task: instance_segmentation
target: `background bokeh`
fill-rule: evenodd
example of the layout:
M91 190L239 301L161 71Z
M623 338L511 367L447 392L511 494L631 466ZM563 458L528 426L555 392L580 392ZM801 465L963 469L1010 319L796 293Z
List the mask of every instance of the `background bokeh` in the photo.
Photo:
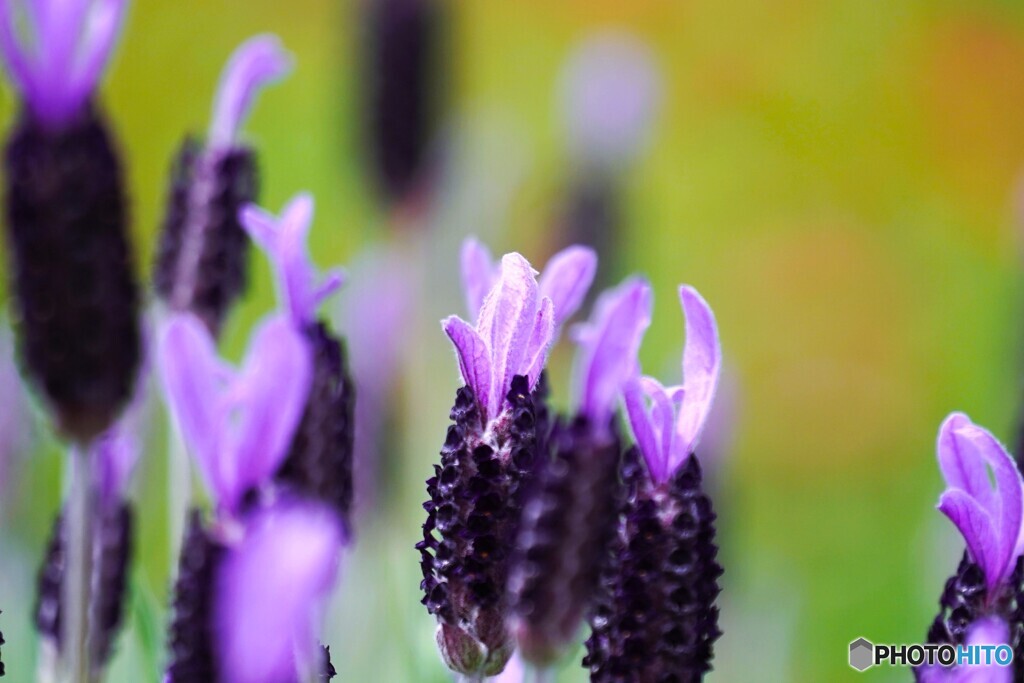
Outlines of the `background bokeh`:
M329 313L356 351L395 351L366 361L395 390L382 392L390 413L366 476L358 535L328 617L328 641L342 681L449 681L434 651L432 621L419 604L417 552L424 481L441 445L458 372L436 320L465 310L457 279L458 244L476 232L498 252L518 250L539 265L562 243L582 170L563 103L565 63L594 32L616 32L647 45L658 73L659 95L641 144L614 172L616 219L600 258L606 284L630 272L646 273L656 292L655 319L641 354L646 371L677 381L683 327L673 288L682 281L697 286L717 312L728 369L709 466L720 522L724 624L711 681L832 681L856 676L846 665L846 645L860 635L879 643L922 640L963 544L934 506L942 486L934 459L934 437L943 415L959 408L1013 445L1020 413L1024 164L1024 5L1012 0L748 0L578 0L454 1L444 4L444 55L433 85L447 103L431 144L437 161L423 198L385 207L367 170L362 3L319 0L148 0L134 3L101 98L118 130L128 166L139 269L148 278L171 157L185 132L203 133L218 73L232 48L254 32L275 31L297 58L293 76L266 91L247 126L247 137L261 152L265 206L276 211L296 190L311 190L318 204L311 245L319 265L352 264L352 280ZM36 654L30 619L35 570L61 497L63 450L40 418L19 417L15 385L6 374L0 476L0 625L10 680L29 681ZM134 482L141 526L128 625L121 637L110 681L156 681L161 667L171 556L166 424L158 404ZM266 261L254 254L252 289L232 315L222 347L238 359L252 324L274 304ZM571 348L564 342L552 361L556 401L566 406ZM372 299L390 286L398 313L384 325ZM565 665L560 681L585 681L577 651ZM4 129L15 112L14 94L5 84L0 103ZM864 681L908 680L908 671L875 670Z

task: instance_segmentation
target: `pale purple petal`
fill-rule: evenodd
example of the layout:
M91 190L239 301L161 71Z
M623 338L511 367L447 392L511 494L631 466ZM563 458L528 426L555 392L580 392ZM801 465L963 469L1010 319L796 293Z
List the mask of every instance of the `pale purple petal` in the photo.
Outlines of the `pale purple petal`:
M130 428L115 426L103 434L90 445L90 461L94 468L94 476L100 500L103 504L108 505L121 500L125 493L132 472L138 460L140 451L139 438Z
M535 325L530 337L526 355L527 361L524 374L526 374L530 387L534 386L545 366L550 348L554 340L555 332L554 307L550 298L544 297L537 313Z
M229 147L233 145L239 128L260 89L270 82L280 79L290 71L291 59L275 35L265 34L251 38L238 47L230 58L221 78L216 98L207 143L212 147Z
M592 248L578 245L573 245L555 254L546 265L539 280L540 294L551 299L554 307L555 327L560 328L581 306L592 283L597 269L597 254Z
M994 495L987 472L986 461L978 452L973 442L964 438L957 431L973 423L965 413L955 412L948 416L941 426L939 432L936 451L940 469L948 487L962 490L979 501L984 507L990 507L994 499Z
M269 478L277 469L285 457L294 434L304 412L312 379L312 365L311 350L306 340L285 316L275 316L262 324L255 333L247 354L242 373L226 395L222 419L228 432L226 440L221 442L220 477L222 506L232 511L245 491Z
M972 558L982 569L986 577L986 582L990 592L997 584L997 580L1001 575L1003 550L994 521L987 511L965 492L957 489L945 491L940 498L938 509L949 518L960 531L964 538Z
M921 667L915 670L916 680L920 683L1010 683L1013 679L1014 666L983 665L944 667L937 665ZM991 645L1010 645L1009 626L1003 619L995 616L982 617L968 627L965 641L968 646Z
M87 23L79 60L69 86L70 98L75 101L83 101L95 87L111 53L123 19L126 0L95 0L91 20Z
M500 278L485 299L481 309L477 328L481 338L487 343L491 354L491 385L488 403L488 417L493 418L500 412L513 377L524 372L526 348L535 324L535 318L539 301L536 273L524 257L515 252L502 257Z
M486 343L469 324L456 316L451 316L442 321L442 327L455 347L463 380L473 391L482 412L486 414L489 400L491 376L490 351Z
M644 458L653 481L660 482L666 478L667 472L667 452L663 452L659 446L647 401L639 377L633 377L624 384L622 395L634 440L641 454Z
M618 397L626 381L636 374L638 350L644 334L650 323L652 298L649 285L642 278L630 278L617 287L602 294L595 305L595 310L590 320L581 330L577 338L579 346L574 373L575 385L579 413L598 426L605 426L613 415Z
M651 403L650 413L655 435L658 441L658 447L665 466L666 474L674 469L675 464L671 459L675 434L674 425L676 414L672 397L663 385L655 379L650 377L641 377L640 382L644 393Z
M721 366L721 351L714 314L706 302L694 288L687 286L680 286L679 295L685 317L686 339L683 354L683 398L676 424L676 433L670 469L679 465L693 452L697 445L713 401L718 382Z
M498 274L490 252L487 247L474 237L470 236L464 241L461 250L461 269L462 285L465 296L468 312L471 319L477 318L484 299L497 280Z
M340 550L345 540L335 515L327 508L318 504L284 501L267 510L262 510L246 521L245 536L225 557L218 571L213 609L215 637L224 683L277 683L298 681L300 668L319 662L317 623L337 576Z

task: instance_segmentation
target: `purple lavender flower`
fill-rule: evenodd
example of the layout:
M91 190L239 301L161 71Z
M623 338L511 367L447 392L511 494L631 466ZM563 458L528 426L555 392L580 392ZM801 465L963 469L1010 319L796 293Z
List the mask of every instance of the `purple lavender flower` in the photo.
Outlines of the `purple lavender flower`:
M475 326L453 315L443 321L443 328L455 346L464 385L458 392L451 414L452 422L434 477L426 482L430 499L424 506L428 514L420 549L423 573L424 605L439 621L437 640L442 657L452 670L474 676L500 673L512 652L512 643L505 624L508 549L514 541L521 512L520 486L536 459L539 440L547 439L545 391L541 378L551 341L556 336L556 322L569 316L570 291L592 270L592 252L577 252L564 267L566 274L544 294L531 266L520 254L505 254L496 280L482 301ZM487 274L476 271L467 280L467 290L474 289ZM564 302L557 311L555 301Z
M211 123L204 146L189 137L185 140L172 171L167 210L154 270L155 287L160 298L174 311L190 311L198 315L213 333L217 334L231 305L245 287L248 239L239 222L239 208L256 199L258 183L255 152L238 140L239 130L259 91L268 83L284 76L290 70L290 58L274 35L260 35L250 39L236 49L224 70L215 100Z
M937 442L937 457L947 488L941 497L938 507L957 527L965 539L967 550L954 576L948 580L940 600L940 610L927 634L929 642L941 644L964 644L972 633L973 626L985 619L984 638L993 638L998 632L992 624L1002 624L1002 643L1010 644L1015 650L1014 669L1018 678L1024 673L1024 662L1018 661L1024 653L1024 597L1021 587L1024 582L1024 524L1024 482L1012 458L990 432L974 424L964 413L952 413L941 425ZM973 671L938 671L918 669L918 680L933 681L982 680L971 678Z
M701 471L694 451L713 399L719 375L721 355L713 312L696 291L685 285L678 290L686 321L686 343L683 354L683 386L666 388L652 378L636 376L627 383L623 395L637 448L626 455L623 474L629 490L621 507L618 534L609 565L603 573L598 607L590 621L592 629L584 664L590 668L592 681L615 681L627 677L638 680L700 680L710 668L713 641L719 636L715 600L719 592L717 580L721 573L714 541L714 514L709 498L701 491Z
M330 664L321 660L322 654L314 628L315 621L322 616L326 598L334 585L341 548L345 541L344 533L331 508L313 503L282 501L271 507L254 512L245 523L244 537L228 550L217 572L214 591L213 622L221 670L220 683L296 683L307 680L310 671L319 673Z
M511 626L524 660L538 667L550 666L573 641L594 597L601 568L615 531L618 494L618 469L621 450L613 419L623 385L632 375L640 342L650 320L651 292L644 280L632 279L599 297L591 322L578 328L576 336L580 346L575 374L578 406L575 419L568 423L556 422L548 442L551 453L542 455L524 507L509 580Z
M20 348L25 366L55 412L61 431L84 444L110 426L130 394L139 359L138 298L127 232L128 220L118 154L102 117L93 103L93 95L118 32L125 6L124 0L69 0L30 0L25 10L31 21L20 22L13 2L0 2L0 50L24 105L6 146L6 225L15 302L20 324Z
M915 672L916 680L920 683L1010 683L1015 680L1015 667L1007 667L990 664L965 667L952 667L948 668L937 665L919 668ZM1001 645L1010 641L1010 628L1006 621L998 617L982 617L967 627L964 640L966 645Z
M345 346L316 315L319 304L342 285L343 275L336 269L320 279L309 257L306 241L314 209L312 197L300 193L285 206L279 219L250 204L243 209L240 220L253 239L266 253L274 268L281 305L287 310L294 329L303 337L312 360L312 384L302 417L287 457L278 469L276 479L300 495L312 497L332 505L349 529L353 492L353 430L354 388L348 370Z

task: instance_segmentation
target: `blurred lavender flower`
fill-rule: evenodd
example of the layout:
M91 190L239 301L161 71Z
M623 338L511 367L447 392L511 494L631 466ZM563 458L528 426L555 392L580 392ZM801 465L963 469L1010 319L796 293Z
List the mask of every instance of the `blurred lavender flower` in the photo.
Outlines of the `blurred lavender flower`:
M303 337L312 361L312 383L304 411L287 456L277 471L276 479L301 495L318 499L333 506L349 531L353 491L353 409L355 400L353 383L349 375L344 345L317 316L318 305L341 286L343 279L341 271L332 271L320 279L310 259L306 243L314 208L312 196L300 193L287 204L278 218L252 205L243 208L240 220L255 242L264 250L274 267L281 306L287 310L295 331Z
M29 0L22 15L11 0L0 1L0 51L24 104L6 145L6 223L16 308L20 325L20 349L26 368L56 413L61 431L84 444L110 426L130 394L139 358L138 299L127 235L127 215L119 158L102 117L93 104L93 94L116 39L126 4L124 0Z
M227 551L215 578L213 622L221 666L221 683L297 683L308 680L310 671L320 674L330 666L329 660L321 661L327 650L320 649L314 625L321 616L336 577L340 551L345 541L344 533L331 509L322 505L279 500L274 506L255 511L245 524L244 537Z
M937 442L937 458L948 489L941 496L938 507L959 529L968 547L955 575L948 580L940 600L940 611L928 632L929 643L962 645L972 633L972 625L988 618L986 627L973 633L986 640L1002 633L1001 643L1011 644L1015 652L1014 670L1016 679L1024 673L1024 594L1021 587L1024 582L1024 524L1024 482L1012 458L990 432L974 424L964 413L952 413L941 425ZM931 681L983 680L972 678L973 672L950 670L946 672L918 669L918 680Z
M621 509L617 543L613 550L613 561L603 574L599 607L591 618L592 634L588 641L584 664L590 668L592 681L611 681L633 676L640 680L700 680L710 668L713 642L718 636L717 580L722 571L716 560L717 549L714 543L714 512L701 487L701 471L694 453L717 387L721 358L717 329L712 310L694 289L683 285L678 292L686 320L686 342L683 353L683 386L666 388L653 378L637 376L627 383L623 396L638 449L627 453L623 473L629 491Z
M538 439L545 440L548 427L544 384L541 379L550 345L556 334L556 321L567 317L565 304L556 312L554 302L572 301L565 289L573 290L592 268L593 253L575 255L549 296L543 293L530 264L518 253L503 256L499 274L480 306L475 327L453 315L443 321L443 328L455 346L464 385L458 392L441 461L426 486L431 499L424 504L428 517L420 544L425 606L439 621L437 640L443 659L454 671L472 676L499 674L512 652L512 643L505 624L508 549L514 541L521 512L519 487L537 459ZM466 291L475 290L489 274L471 268Z
M552 665L572 643L595 595L600 571L615 530L618 492L618 468L621 448L614 424L616 408L624 383L633 375L639 344L650 321L651 292L644 280L632 279L599 297L591 322L575 330L579 349L575 373L578 407L575 419L568 423L556 422L549 438L551 455L542 454L525 502L509 580L511 627L524 661L541 668Z
M291 60L274 35L261 35L249 39L235 50L223 72L215 100L212 119L204 146L188 137L183 144L171 175L167 209L154 268L154 280L157 294L172 310L193 312L216 336L230 307L245 287L248 240L239 222L239 208L257 198L258 184L255 151L238 140L239 130L261 87L288 74Z
M953 667L947 668L937 665L922 667L915 671L916 680L922 683L1009 683L1020 678L1015 678L1016 663L1014 668L991 664L966 667ZM998 617L991 616L981 618L973 622L967 627L964 642L968 645L1001 645L1010 641L1010 628L1006 621Z

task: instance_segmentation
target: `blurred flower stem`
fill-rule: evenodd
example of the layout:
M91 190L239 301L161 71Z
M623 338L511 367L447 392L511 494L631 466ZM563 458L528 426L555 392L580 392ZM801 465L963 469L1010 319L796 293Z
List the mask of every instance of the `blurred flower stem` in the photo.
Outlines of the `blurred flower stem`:
M63 629L64 649L65 656L61 680L70 683L90 683L90 662L88 617L92 576L91 559L92 519L95 503L89 464L89 449L78 445L71 447L70 486L68 509L68 565L63 588L66 608Z

